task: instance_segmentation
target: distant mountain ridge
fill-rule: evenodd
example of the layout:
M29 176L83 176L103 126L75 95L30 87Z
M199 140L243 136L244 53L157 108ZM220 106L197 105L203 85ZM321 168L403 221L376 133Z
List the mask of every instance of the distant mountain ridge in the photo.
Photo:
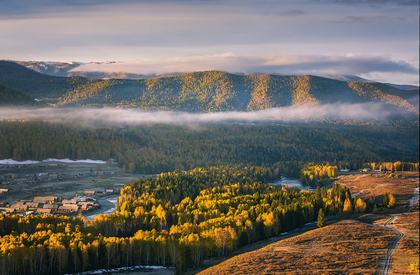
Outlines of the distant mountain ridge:
M178 110L196 112L209 112L235 110L240 111L251 111L277 107L309 104L382 102L393 106L417 114L419 94L418 90L403 90L387 84L371 82L351 81L342 81L329 78L308 75L298 76L283 76L271 74L259 74L249 75L235 74L218 71L210 71L187 73L143 79L99 79L80 77L61 77L42 74L19 64L7 61L0 61L0 85L20 92L30 97L59 106L107 106L134 107L150 109Z
M117 72L92 71L74 70L77 68L86 64L99 64L116 63L114 62L90 62L86 63L78 62L65 62L43 61L15 61L17 63L40 73L56 76L65 76L69 77L74 76L78 76L91 78L112 79L140 79L158 77L162 77L175 76L181 74L175 72L171 74L143 74L124 72L125 71ZM376 82L371 80L366 79L353 75L336 75L331 74L327 75L316 75L318 76L343 81L372 82ZM384 83L403 90L414 90L419 88L419 86L388 83Z

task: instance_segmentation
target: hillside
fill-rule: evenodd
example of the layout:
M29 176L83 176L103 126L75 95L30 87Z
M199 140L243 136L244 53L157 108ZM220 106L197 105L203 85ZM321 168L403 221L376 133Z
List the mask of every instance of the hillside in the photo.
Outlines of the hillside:
M0 106L9 105L23 105L34 104L35 102L32 98L28 96L17 91L11 90L5 87L0 85Z
M235 256L198 273L199 275L212 274L291 274L300 269L303 274L345 274L348 270L360 274L375 274L379 268L380 260L393 236L391 231L379 226L372 226L352 220L348 220L329 225L323 228L315 229L299 235L284 239L256 250ZM306 268L303 273L301 267Z
M109 106L138 107L148 109L161 109L200 112L208 112L234 110L241 111L250 111L285 106L309 104L382 102L418 114L418 90L402 90L386 84L380 83L349 81L341 81L328 78L307 75L299 76L285 76L266 74L240 75L217 71L209 71L177 74L173 76L131 80L127 79L102 79L78 77L59 77L42 74L12 62L0 61L0 84L8 88L18 90L32 97L42 99L48 98L60 106Z
M7 61L0 61L0 84L10 89L17 90L33 98L44 99L51 99L55 101L64 94L72 90L81 83L87 82L87 79L72 77L69 78L65 77L59 77L51 76L39 73L16 63Z

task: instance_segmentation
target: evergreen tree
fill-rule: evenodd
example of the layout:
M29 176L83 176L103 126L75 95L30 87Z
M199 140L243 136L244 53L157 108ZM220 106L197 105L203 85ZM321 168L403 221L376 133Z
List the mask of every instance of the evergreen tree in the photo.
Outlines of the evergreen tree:
M321 209L323 208L319 209L318 213L317 224L318 227L322 227L324 226L325 218L323 209Z

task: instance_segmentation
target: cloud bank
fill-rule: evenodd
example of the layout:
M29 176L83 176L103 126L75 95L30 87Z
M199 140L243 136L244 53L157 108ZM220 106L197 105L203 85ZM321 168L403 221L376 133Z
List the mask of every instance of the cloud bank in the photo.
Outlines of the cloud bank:
M394 115L400 114L396 110L379 103L366 103L362 104L332 104L309 106L305 105L299 106L275 108L251 112L240 112L236 111L207 113L193 113L169 111L144 111L136 109L102 108L42 108L38 109L32 108L0 108L0 120L7 121L43 121L59 123L70 123L79 125L94 126L114 126L137 125L156 124L191 125L211 123L228 123L241 122L248 123L271 122L297 122L355 120L359 121L380 120L385 120Z
M219 54L173 57L162 60L150 59L145 59L134 62L125 62L87 63L73 69L72 72L104 72L108 73L119 72L147 75L153 75L210 70L217 70L226 71L234 73L273 73L287 75L302 74L325 75L357 75L363 77L369 74L378 74L396 73L401 74L405 77L399 77L400 81L410 79L408 82L418 84L418 80L419 68L405 61L401 60L395 60L381 56L363 56L359 55L337 56L310 55L296 56L289 55L285 56L260 57L252 56L242 56L231 53L223 53Z
M85 71L122 72L144 74L161 74L179 72L185 72L209 70L223 70L233 72L256 73L261 72L287 74L359 74L377 72L396 72L412 74L418 74L419 69L404 61L398 60L394 60L380 56L287 56L265 57L240 56L230 53L221 53L223 54L202 55L179 57L174 57L163 60L149 60L145 59L137 62L121 62L91 63L83 64L71 71Z

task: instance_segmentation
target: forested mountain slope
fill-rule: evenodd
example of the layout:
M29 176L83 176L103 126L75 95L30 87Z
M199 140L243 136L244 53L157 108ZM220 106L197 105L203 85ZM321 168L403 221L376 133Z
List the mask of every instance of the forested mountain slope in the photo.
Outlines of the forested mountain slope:
M285 76L266 74L240 75L217 71L209 71L178 74L174 76L132 80L124 79L101 79L77 77L59 77L41 74L18 64L6 61L0 61L0 84L10 89L16 89L34 98L47 99L59 106L115 106L202 112L225 111L230 110L249 111L286 106L308 104L351 103L380 102L392 105L412 113L418 113L418 90L402 90L386 84L378 83L368 83L353 81L348 82L307 75L299 76Z
M355 168L360 163L375 161L417 161L419 157L419 132L417 126L400 126L362 125L354 126L322 124L272 125L268 124L248 125L227 124L213 125L197 128L160 125L120 128L94 128L76 127L68 125L39 122L0 122L0 135L3 139L0 143L0 159L12 158L16 160L41 160L49 158L92 159L106 160L112 157L127 170L142 173L156 173L178 169L184 170L195 167L214 165L235 164L272 165L277 162L288 163L289 168L282 171L286 174L293 174L297 171L289 167L299 166L299 162L317 161L344 162L346 168Z
M12 90L0 85L0 106L9 105L17 105L17 104L21 105L34 104L35 102L32 98L28 96L17 91Z

